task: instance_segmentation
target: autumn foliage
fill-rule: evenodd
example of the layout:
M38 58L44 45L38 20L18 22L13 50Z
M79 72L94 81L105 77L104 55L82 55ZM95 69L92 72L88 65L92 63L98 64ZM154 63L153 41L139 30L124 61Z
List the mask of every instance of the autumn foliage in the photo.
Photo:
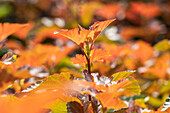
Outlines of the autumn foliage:
M4 2L5 6L0 6L0 18L7 20L11 12L1 13L4 7L8 9L12 6L16 8L13 15L17 19L23 21L15 23L13 21L1 22L0 27L0 113L169 113L170 87L170 41L161 35L166 33L165 26L158 21L157 17L161 16L166 24L168 16L163 13L169 13L165 6L162 10L158 3L130 2L114 2L102 0L88 1L60 1L46 0L34 2L30 1L19 1L8 3ZM40 17L45 14L52 17ZM168 32L165 36L169 37Z

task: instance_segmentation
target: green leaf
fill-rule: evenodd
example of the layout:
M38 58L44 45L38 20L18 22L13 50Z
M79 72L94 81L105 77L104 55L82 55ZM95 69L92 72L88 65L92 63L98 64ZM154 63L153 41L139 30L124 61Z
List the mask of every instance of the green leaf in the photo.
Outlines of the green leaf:
M57 100L53 103L49 104L49 107L48 108L52 110L53 113L67 113L67 108L66 104L68 103L61 101L63 100Z
M79 100L75 97L63 96L58 99L52 102L45 106L45 108L51 109L53 113L84 113L83 110L83 106L79 103L81 103L80 100Z
M155 49L159 51L163 51L170 50L170 41L167 39L165 39L161 41L154 46Z
M50 76L47 77L45 81L44 80L38 88L37 87L38 91L40 89L64 89L62 90L66 89L65 90L69 87L71 87L71 83L72 83L70 79L71 75L69 73L65 72L64 72L60 74L54 74Z
M121 100L125 101L129 101L139 99L144 99L146 97L143 95L137 95L133 96L125 97L120 97Z
M158 98L154 97L149 97L148 103L154 106L159 107L163 104L162 100Z
M123 108L118 110L110 109L105 112L107 113L122 113L127 112L125 111L129 108Z
M170 92L170 86L169 88L170 84L170 81L166 81L166 84L161 85L160 90L161 94L162 93Z
M0 5L0 18L2 18L6 16L11 13L12 9L12 7L11 6L7 4L2 4L4 5Z
M127 71L118 72L112 75L113 79L112 81L117 81L123 78L123 77L126 78L135 72L135 70L129 71L131 70Z
M131 91L137 93L135 94L140 94L141 90L139 85L137 81L138 80L136 80L132 77L128 77L128 78L132 83L124 87L123 88L123 89Z

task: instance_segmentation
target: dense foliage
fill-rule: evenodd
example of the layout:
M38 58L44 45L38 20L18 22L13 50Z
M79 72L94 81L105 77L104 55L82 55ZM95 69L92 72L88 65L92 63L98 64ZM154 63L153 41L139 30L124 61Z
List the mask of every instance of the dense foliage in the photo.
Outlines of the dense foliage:
M170 113L170 39L169 29L170 9L170 1L153 0L143 1L128 1L94 0L90 1L82 0L24 0L5 0L0 3L0 113L78 113Z

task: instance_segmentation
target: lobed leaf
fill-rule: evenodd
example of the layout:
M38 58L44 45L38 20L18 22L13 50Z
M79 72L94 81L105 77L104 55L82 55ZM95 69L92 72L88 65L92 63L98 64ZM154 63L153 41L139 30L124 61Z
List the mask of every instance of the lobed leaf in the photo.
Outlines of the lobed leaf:
M101 49L93 49L91 52L90 59L90 63L93 64L95 62L103 62L105 57L110 56L110 54L108 52ZM85 55L78 54L78 55L75 56L77 57L71 58L71 62L74 64L78 64L82 66L86 66L87 62Z
M113 79L112 81L118 81L123 78L126 78L135 72L135 70L129 71L131 70L127 71L118 72L112 75Z
M124 87L123 88L123 89L133 92L137 94L140 94L141 90L139 85L137 81L138 80L136 80L132 77L128 77L128 79L129 79L131 83L128 85Z
M126 108L127 106L122 100L116 97L115 98L113 93L109 93L105 92L106 93L101 93L97 95L96 94L96 98L100 100L103 106L107 108L108 109L113 109L118 110L122 108Z
M77 44L78 45L79 45L85 41L87 37L90 32L90 31L83 29L80 30L79 28L74 28L76 29L68 30L64 32L55 33L56 35L60 35L65 37L71 40Z
M86 66L87 62L87 61L84 55L78 54L75 56L77 57L71 58L71 62L74 64L78 64L82 66Z
M90 26L89 30L83 29L85 28L80 27L80 29L78 28L73 29L64 31L65 32L60 31L62 32L54 32L54 34L63 36L71 40L76 43L76 44L80 46L80 44L85 43L83 42L88 41L88 43L91 39L93 44L94 42L97 37L109 24L115 20L116 19L111 19L113 20L109 20L100 22L96 22L91 26Z
M108 56L110 56L110 55L107 51L100 49L93 49L91 53L91 58L90 59L91 63L98 62L103 62L103 59Z

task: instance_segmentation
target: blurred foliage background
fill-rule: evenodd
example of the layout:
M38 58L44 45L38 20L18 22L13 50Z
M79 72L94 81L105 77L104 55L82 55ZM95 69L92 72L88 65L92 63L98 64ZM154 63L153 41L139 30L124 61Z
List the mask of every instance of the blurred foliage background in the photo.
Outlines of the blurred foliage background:
M79 26L78 24L86 28L95 22L110 19L116 18L116 21L111 24L98 38L95 47L106 49L112 54L104 63L97 63L93 65L93 72L98 72L102 75L108 76L118 71L127 70L138 70L134 75L140 84L142 90L142 94L145 98L141 97L137 103L140 107L156 109L162 105L170 92L170 39L170 0L96 0L0 0L0 22L2 23L6 22L13 23L29 23L30 26L8 37L5 47L13 50L21 58L20 62L24 62L24 60L22 61L22 55L28 57L37 59L35 53L44 58L42 54L36 51L37 48L45 51L45 48L50 48L50 47L35 46L39 44L51 44L60 47L60 49L65 47L68 49L63 54L52 59L60 58L56 61L47 61L45 69L42 67L37 67L44 63L34 64L30 62L30 67L24 67L29 73L28 75L24 74L24 75L18 72L22 66L26 66L27 62L25 64L17 63L18 68L9 67L16 73L13 75L14 79L8 80L8 82L32 76L38 75L41 71L36 73L32 71L35 67L44 72L48 75L58 72L65 71L69 71L72 73L80 74L82 68L76 65L72 65L70 62L70 57L74 57L76 53L81 53L80 49L74 46L75 47L67 48L74 44L63 38L54 36L52 32L62 29L71 29ZM52 56L52 53L57 54L59 50L55 50L51 47L51 49L47 50ZM31 54L28 53L30 49ZM25 52L22 50L28 50ZM10 71L6 72L10 74ZM3 93L8 93L4 91ZM22 52L22 54L18 53ZM1 72L1 74L5 72ZM140 104L145 103L147 104Z

